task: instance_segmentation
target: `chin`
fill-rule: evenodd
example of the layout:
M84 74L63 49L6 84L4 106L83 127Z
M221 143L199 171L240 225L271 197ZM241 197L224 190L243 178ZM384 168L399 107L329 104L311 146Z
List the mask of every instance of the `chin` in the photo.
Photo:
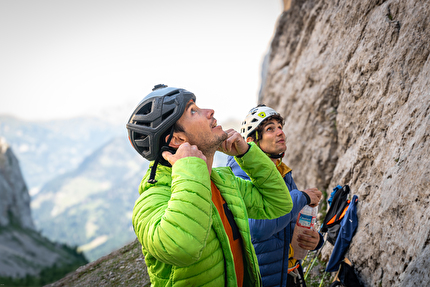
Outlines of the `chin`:
M286 147L281 149L280 149L278 153L278 154L286 152L287 148Z
M223 142L225 140L228 138L228 133L224 131L223 132L221 137Z
M228 136L227 132L221 129L218 130L217 128L214 133L220 136L224 137L224 136L228 137Z

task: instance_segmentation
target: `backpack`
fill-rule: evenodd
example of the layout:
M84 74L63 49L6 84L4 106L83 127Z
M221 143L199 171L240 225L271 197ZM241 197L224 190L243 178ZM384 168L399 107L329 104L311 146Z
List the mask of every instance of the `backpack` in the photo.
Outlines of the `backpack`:
M338 185L334 188L330 198L328 201L330 206L320 230L322 232L327 233L327 241L331 243L334 247L329 261L326 266L325 272L333 272L337 271L336 277L330 287L340 286L353 287L360 287L364 286L360 282L355 272L354 267L350 261L345 256L345 254L357 227L358 221L356 210L358 201L357 195L352 196L352 202L347 198L351 188L347 185L342 187Z
M329 287L347 286L348 287L363 287L363 284L361 284L356 274L355 275L354 267L350 261L346 258L340 263L340 267L333 282L332 283Z
M349 206L350 202L347 198L350 191L350 188L347 184L342 187L338 185L334 188L330 198L328 201L330 205L330 207L326 215L323 223L321 227L320 231L327 234L327 241L333 245L335 244L339 231L340 227L340 223L344 216Z

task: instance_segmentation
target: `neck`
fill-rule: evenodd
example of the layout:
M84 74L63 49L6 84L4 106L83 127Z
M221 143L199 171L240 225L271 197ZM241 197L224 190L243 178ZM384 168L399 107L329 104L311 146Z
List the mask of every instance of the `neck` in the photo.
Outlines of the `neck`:
M214 159L214 154L210 155L205 155L206 157L206 161L209 173L211 175L213 161Z
M212 148L210 149L201 149L201 150L203 154L206 158L207 167L208 167L209 174L211 174L213 161L214 161L214 156L217 149Z
M272 161L272 163L273 161L276 166L278 159L270 158Z

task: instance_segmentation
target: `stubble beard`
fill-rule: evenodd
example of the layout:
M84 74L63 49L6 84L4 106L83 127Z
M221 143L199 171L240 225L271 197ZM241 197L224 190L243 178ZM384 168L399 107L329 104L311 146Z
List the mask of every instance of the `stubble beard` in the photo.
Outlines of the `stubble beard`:
M189 138L189 143L197 146L200 151L207 157L212 157L215 153L221 144L228 138L228 134L224 131L222 135L215 135L211 138L208 136L196 138Z

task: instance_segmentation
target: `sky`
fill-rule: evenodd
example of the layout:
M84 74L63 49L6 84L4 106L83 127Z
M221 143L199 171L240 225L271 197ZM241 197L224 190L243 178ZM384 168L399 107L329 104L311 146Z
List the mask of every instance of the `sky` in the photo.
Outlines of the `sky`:
M40 120L63 119L79 116L101 116L111 121L127 121L136 106L152 89L154 85L162 83L171 87L184 88L195 93L198 107L215 109L215 116L220 123L232 119L243 119L251 108L256 105L261 82L261 66L263 58L269 48L282 7L282 0L206 0L128 0L124 1L102 0L0 0L0 114L7 114L26 120Z

